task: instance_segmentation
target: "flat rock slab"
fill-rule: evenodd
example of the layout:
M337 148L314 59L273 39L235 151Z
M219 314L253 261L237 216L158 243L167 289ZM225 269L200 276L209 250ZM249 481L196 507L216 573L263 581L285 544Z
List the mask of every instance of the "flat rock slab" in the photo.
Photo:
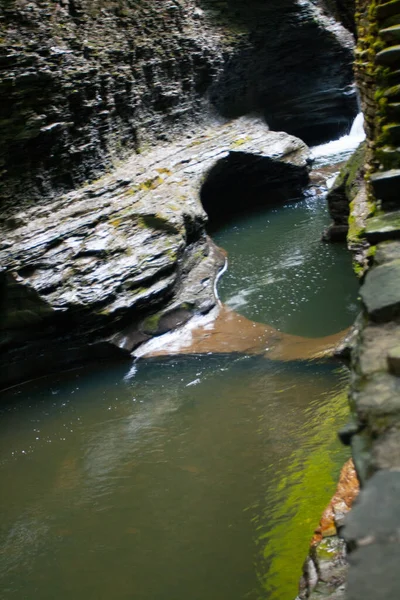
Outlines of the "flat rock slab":
M391 0L391 1L380 4L376 7L376 16L378 20L382 20L391 17L400 13L400 0Z
M397 65L400 57L400 45L395 45L381 51L376 55L375 60L376 64L380 65L385 66Z
M182 320L171 318L157 324L142 323L148 316L160 310L187 312L187 317L196 312L206 312L215 304L214 277L224 258L215 251L205 232L207 217L199 198L200 189L211 168L217 163L234 158L263 174L266 191L272 178L276 188L276 168L298 187L308 182L309 149L301 140L281 132L270 132L259 121L242 119L231 123L210 128L197 137L161 147L142 155L135 155L110 175L65 196L50 204L32 206L19 213L5 214L0 221L0 274L1 302L0 347L17 349L28 339L37 340L39 334L53 340L61 334L74 337L82 344L106 339L128 352L141 341L148 339L150 330L160 334L168 323ZM140 331L140 335L132 335L132 328ZM130 335L123 335L128 327Z
M400 259L400 241L394 240L396 241L386 241L378 244L374 257L374 264L378 265L395 260Z
M367 219L365 234L367 241L371 244L376 244L383 241L400 238L400 210L388 213Z
M400 513L399 509L400 483L400 473L391 471L381 471L372 476L360 494L359 499L348 517L344 529L344 539L357 548L348 556L351 567L348 577L346 600L384 600L400 598L400 573L398 560L400 539Z
M393 26L383 29L379 30L379 35L384 41L389 42L400 42L400 25L393 25Z
M369 377L375 373L385 372L387 368L387 357L389 352L400 338L400 325L391 321L390 323L380 324L371 323L361 330L355 352L357 352L358 373L363 377Z
M399 202L400 188L400 169L393 169L386 171L372 174L370 179L374 192L376 198L384 203L387 202Z
M361 288L360 294L365 307L372 320L380 322L384 322L394 319L400 315L400 260L396 260L376 267L368 272L365 282Z

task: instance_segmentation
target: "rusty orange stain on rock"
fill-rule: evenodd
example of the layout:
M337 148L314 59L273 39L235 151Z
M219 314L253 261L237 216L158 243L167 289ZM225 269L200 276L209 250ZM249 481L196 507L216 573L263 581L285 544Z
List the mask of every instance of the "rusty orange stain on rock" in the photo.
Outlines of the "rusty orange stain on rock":
M318 527L315 531L310 545L316 545L325 537L329 537L337 534L336 522L347 513L348 513L355 499L358 495L360 487L353 461L352 459L349 459L342 469L336 491L330 502L326 508L322 516Z

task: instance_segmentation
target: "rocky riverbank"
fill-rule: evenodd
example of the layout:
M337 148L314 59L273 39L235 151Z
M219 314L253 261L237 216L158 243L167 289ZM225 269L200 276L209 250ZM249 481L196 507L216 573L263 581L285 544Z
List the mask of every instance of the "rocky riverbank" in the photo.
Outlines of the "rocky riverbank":
M399 331L400 299L399 275L400 259L400 218L399 209L400 154L397 146L399 126L398 91L400 57L398 44L400 11L398 2L390 2L358 0L356 16L358 37L355 66L356 77L364 113L367 138L362 157L359 152L344 169L331 196L330 206L335 225L347 230L348 245L355 253L355 269L361 280L362 312L349 339L351 378L349 399L352 416L349 424L339 433L343 442L350 445L361 489L359 499L345 521L341 534L348 551L349 572L329 589L323 590L322 597L351 600L383 600L400 597L398 562L400 551L398 531L398 507L400 455L399 421L400 409L399 378L400 372ZM312 591L306 586L305 597L314 598ZM331 566L335 566L336 557L334 551Z
M133 349L155 335L159 335L188 320L191 316L208 312L215 304L214 279L226 259L206 235L207 216L200 202L201 189L205 200L219 201L212 191L225 183L228 190L237 182L239 192L253 181L256 189L262 190L267 202L272 203L299 196L309 177L309 150L301 140L283 133L271 132L258 121L238 120L232 123L208 129L197 136L132 157L111 175L61 198L49 206L40 204L18 211L5 212L0 223L1 299L1 385L5 385L55 369L104 358L128 358ZM222 204L213 208L218 211L227 207ZM252 203L248 197L246 208Z
M359 483L353 462L351 458L344 466L341 472L336 492L324 512L311 542L311 548L309 556L304 564L299 596L296 600L316 600L323 598L330 600L344 600L346 579L348 574L347 551L345 541L339 537L338 533L343 526L344 521L359 493Z

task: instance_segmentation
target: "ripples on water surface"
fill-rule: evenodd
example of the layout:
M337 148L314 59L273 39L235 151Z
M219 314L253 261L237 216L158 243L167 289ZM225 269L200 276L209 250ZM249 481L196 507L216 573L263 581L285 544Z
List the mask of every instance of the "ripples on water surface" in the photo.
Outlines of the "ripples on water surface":
M287 333L311 337L317 337L332 334L351 324L357 312L357 282L351 268L351 258L342 245L320 243L321 233L329 223L325 197L311 196L305 200L240 218L214 235L214 240L228 251L229 267L218 286L221 299L231 307L250 319L269 324Z
M347 453L336 440L336 430L346 418L346 373L325 363L275 362L256 356L210 355L139 361L136 370L128 366L72 373L12 389L0 395L0 580L2 600L240 600L294 600L301 568L312 532L330 496ZM269 323L289 333L312 336L326 335L349 325L354 316L356 291L349 258L342 248L320 244L320 233L328 221L323 199L315 198L239 220L218 233L215 240L229 251L230 269L221 282L221 294L228 304L254 320Z
M125 371L116 368L103 372L69 374L60 379L8 392L3 400L0 431L1 521L0 573L3 599L120 599L161 600L267 598L287 600L295 595L299 572L317 516L326 502L346 453L335 440L335 427L345 419L346 409L341 375L328 365L270 363L259 357L206 356L142 362L133 380L124 380Z

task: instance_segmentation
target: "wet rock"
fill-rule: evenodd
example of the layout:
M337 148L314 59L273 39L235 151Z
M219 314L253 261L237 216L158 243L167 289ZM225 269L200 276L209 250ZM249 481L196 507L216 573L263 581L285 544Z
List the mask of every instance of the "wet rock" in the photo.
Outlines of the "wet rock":
M362 143L342 168L327 196L328 207L333 223L324 234L324 240L333 242L346 240L349 227L350 204L363 186L365 154L366 148L365 143Z
M376 267L370 270L367 275L365 282L361 288L360 295L368 313L372 320L379 322L386 321L393 319L400 315L400 260L396 260Z
M400 597L400 576L398 567L400 519L398 507L398 501L400 490L400 473L395 471L383 470L372 476L360 494L359 499L347 519L343 532L345 540L354 548L349 557L350 567L347 585L347 600L355 600L362 598L366 600L383 600Z
M386 42L393 42L400 41L400 26L398 25L394 25L390 27L385 29L381 29L379 32L380 37Z
M389 370L393 375L400 376L400 346L396 346L396 347L390 349L387 356L387 362Z
M285 134L270 132L257 121L239 121L207 130L200 136L133 157L112 174L91 185L64 196L51 205L37 205L12 215L14 226L10 228L7 212L0 223L0 284L2 290L0 312L1 384L6 384L29 375L38 374L59 366L93 358L93 344L99 345L104 355L109 347L111 355L127 356L139 344L185 322L195 314L207 313L215 304L214 278L226 259L205 234L207 217L200 203L199 193L202 182L215 164L235 156L246 165L248 159L269 168L258 167L257 174L273 167L293 181L296 175L299 188L308 181L308 149L303 142ZM267 175L264 180L264 191L268 191L270 179ZM35 352L35 359L29 367L29 355ZM247 177L247 170L242 168L243 177Z
M342 242L346 240L348 231L348 225L331 225L327 230L323 232L322 240L326 242Z
M376 199L382 201L382 206L392 208L398 206L398 202L400 190L400 169L392 169L387 171L372 174L370 178L371 183ZM395 144L398 141L393 140ZM395 131L398 132L397 128ZM393 127L398 127L397 125Z
M400 214L399 210L394 212L391 212L368 219L366 224L365 235L367 240L372 244L376 244L383 241L396 239L400 237Z
M347 553L345 541L337 536L337 529L342 526L344 518L349 512L359 492L359 485L353 461L349 460L343 467L336 492L323 514L319 525L312 539L310 553L303 568L303 577L300 586L300 592L297 600L316 600L320 598L335 600L345 600L345 585L347 574Z
M229 152L224 151L215 155L218 160L205 176L201 191L201 200L213 226L214 221L224 220L239 212L248 212L251 208L265 205L266 201L270 205L302 197L302 193L309 180L309 156L305 146L300 140L282 133L275 133L268 138L262 135L263 128L260 123L260 136L244 135L233 141L229 148ZM252 149L258 137L259 143L259 150ZM247 131L247 122L246 118L243 122L243 131ZM280 154L281 160L275 160ZM265 193L267 189L268 193L267 199Z
M342 468L337 487L334 495L325 510L321 518L318 528L316 529L311 544L316 547L325 538L329 538L337 535L337 530L342 524L344 516L349 512L359 492L359 484L353 462L350 458ZM329 548L329 544L321 547L322 553ZM335 541L334 546L337 546Z
M381 243L376 247L376 251L374 257L374 264L378 265L395 260L400 259L400 241L387 241Z
M304 359L331 358L337 344L342 338L346 331L320 338L305 338L283 333L268 325L252 321L223 305L219 305L205 316L195 319L186 326L167 336L162 342L157 342L155 349L153 344L145 345L134 352L136 356L169 356L177 354L210 354L223 353L260 354L269 359L285 361Z
M322 0L321 5L327 8L328 11L350 31L356 36L355 13L355 0Z
M376 55L375 59L376 65L387 66L397 65L400 57L400 45L396 45L385 49L381 51Z

